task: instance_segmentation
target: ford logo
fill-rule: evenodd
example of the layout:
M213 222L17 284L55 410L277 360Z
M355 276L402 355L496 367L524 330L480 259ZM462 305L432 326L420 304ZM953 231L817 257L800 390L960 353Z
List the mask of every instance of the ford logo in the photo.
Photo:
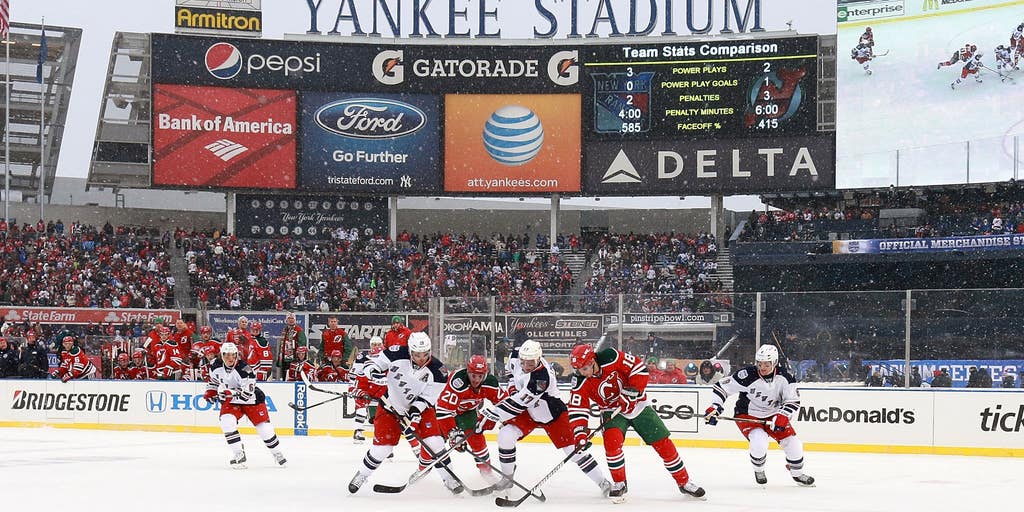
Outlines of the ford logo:
M411 105L397 101L367 98L356 98L334 102L323 106L315 113L315 122L325 130L346 137L365 139L380 139L397 138L414 133L425 125L426 117L423 111Z

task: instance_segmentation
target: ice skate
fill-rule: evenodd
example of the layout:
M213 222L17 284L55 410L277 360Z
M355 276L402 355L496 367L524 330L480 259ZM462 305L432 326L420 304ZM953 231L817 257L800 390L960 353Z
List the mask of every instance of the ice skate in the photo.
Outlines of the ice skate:
M687 482L687 483L679 487L680 491L684 494L700 499L704 500L705 490L701 487L691 482Z
M464 491L464 487L461 482L453 478L449 478L444 480L444 484L447 489L454 495L458 495Z
M287 461L282 452L273 452L273 455L275 460L280 466L284 466L285 465Z
M493 485L493 490L497 492L498 491L503 491L508 489L513 486L511 479L506 477L502 476L498 482Z
M363 430L361 429L357 429L356 431L355 429L353 436L354 444L361 444L366 441L366 439L363 435Z
M367 480L369 477L360 472L357 472L348 485L349 492L353 494L356 493Z
M761 485L765 485L767 483L767 479L764 471L755 471L754 474L756 483Z
M230 462L230 466L234 469L246 469L246 457L244 451L240 451L232 458Z
M797 482L800 486L807 487L815 487L815 479L811 476L804 474L792 476L793 480Z
M609 497L620 497L625 495L628 491L628 486L627 482L623 481L623 482L613 482L609 493Z
M613 487L613 483L605 478L599 485L601 492L604 497L609 497L611 491Z

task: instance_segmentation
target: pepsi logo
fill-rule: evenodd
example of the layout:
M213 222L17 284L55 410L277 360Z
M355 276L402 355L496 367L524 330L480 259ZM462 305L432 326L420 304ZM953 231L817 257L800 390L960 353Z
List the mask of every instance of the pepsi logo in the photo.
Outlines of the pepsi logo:
M396 138L411 134L422 128L426 122L426 113L410 104L392 100L372 98L354 98L335 102L323 106L315 113L314 118L317 124L326 131L346 137L364 139L387 139Z
M534 112L527 108L519 105L507 105L493 112L484 127L483 138L485 149L490 156L499 163L510 166L524 165L538 155L543 145L544 137L544 130L539 117Z
M221 42L213 45L208 49L205 55L205 65L210 74L219 79L225 80L233 78L241 71L243 63L242 56L239 50L233 44Z

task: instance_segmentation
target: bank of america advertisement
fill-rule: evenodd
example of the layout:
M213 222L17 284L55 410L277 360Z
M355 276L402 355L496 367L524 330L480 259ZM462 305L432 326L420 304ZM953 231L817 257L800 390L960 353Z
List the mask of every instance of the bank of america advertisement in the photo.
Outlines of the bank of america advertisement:
M295 143L296 115L296 96L295 91L156 84L153 88L153 185L194 188L295 189L296 148Z
M347 192L358 192L414 194L431 194L441 191L440 133L440 97L432 95L408 94L314 93L300 93L300 139L299 186L307 190L343 190Z

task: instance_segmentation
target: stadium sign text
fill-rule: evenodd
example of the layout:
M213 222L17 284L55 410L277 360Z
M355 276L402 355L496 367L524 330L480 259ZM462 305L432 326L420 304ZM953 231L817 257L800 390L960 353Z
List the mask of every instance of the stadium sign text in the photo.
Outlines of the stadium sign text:
M310 15L309 34L322 34L319 21L332 16L333 25L327 35L390 37L501 38L503 29L526 23L532 26L532 37L536 39L598 37L643 37L657 32L662 36L709 34L716 30L723 34L765 31L763 0L601 0L597 1L523 0L502 4L497 0L448 0L431 6L432 0L412 0L408 2L381 0L335 0L326 4L321 0L305 0Z
M207 31L233 31L251 33L258 35L261 31L262 21L260 11L240 11L179 7L175 8L175 28L180 29L187 29Z

